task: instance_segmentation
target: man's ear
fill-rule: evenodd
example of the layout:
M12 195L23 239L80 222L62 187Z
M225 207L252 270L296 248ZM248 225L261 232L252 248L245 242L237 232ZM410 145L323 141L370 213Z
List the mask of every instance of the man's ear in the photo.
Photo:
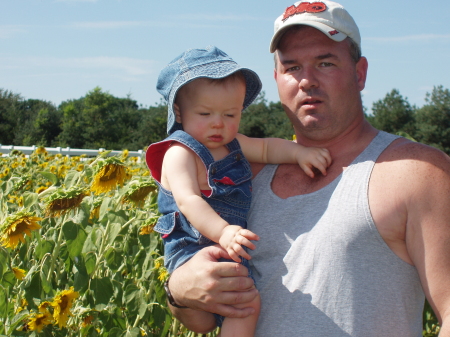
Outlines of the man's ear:
M175 118L176 122L181 124L182 123L181 120L181 115L179 107L175 102L173 106L174 106Z
M368 66L368 62L366 58L365 57L361 57L359 61L357 62L356 66L356 70L358 85L359 90L361 91L365 88L365 84L367 76Z

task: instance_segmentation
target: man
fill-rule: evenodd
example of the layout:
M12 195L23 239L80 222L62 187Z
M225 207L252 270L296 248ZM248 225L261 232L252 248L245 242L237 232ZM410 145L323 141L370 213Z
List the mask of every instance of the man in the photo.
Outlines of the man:
M306 146L326 147L334 159L325 176L308 177L294 165L254 167L254 196L248 228L261 237L251 255L256 284L263 304L255 336L421 336L421 317L425 294L442 324L440 336L450 336L450 288L447 284L450 273L450 159L443 153L433 148L375 130L364 118L360 92L364 88L368 64L366 59L360 56L360 38L358 28L349 14L337 3L325 0L311 3L299 2L289 7L276 21L271 47L276 63L274 74L283 106L294 127L298 142ZM174 313L188 328L201 332L212 330L215 325L213 315L205 313L204 321L190 321L190 315L197 309L232 317L244 317L252 311L244 305L255 296L255 290L248 290L252 284L244 267L237 264L217 263L217 259L226 255L218 246L201 251L173 274L168 285L172 303L190 308L171 308Z

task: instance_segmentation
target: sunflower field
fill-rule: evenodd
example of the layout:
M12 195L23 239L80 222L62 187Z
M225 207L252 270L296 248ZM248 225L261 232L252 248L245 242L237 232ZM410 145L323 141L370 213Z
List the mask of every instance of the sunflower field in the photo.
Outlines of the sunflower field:
M157 188L150 176L144 161L136 157L129 157L126 150L116 157L108 157L107 151L94 158L49 155L44 148L39 148L28 157L16 150L0 159L0 336L101 336L105 337L170 336L197 336L192 332L188 331L171 316L167 307L163 283L168 275L163 263L161 238L152 229L158 217L156 201Z
M189 331L169 314L163 284L169 275L163 266L162 243L159 234L151 231L159 216L157 209L157 189L142 158L128 156L128 151L123 151L120 156L108 157L108 150L95 158L49 155L44 148L38 148L29 157L15 150L8 156L0 156L0 336L75 336L136 337L141 336L188 337L201 336ZM424 337L438 336L439 325L431 308L427 302L424 309ZM217 330L205 336L216 336Z

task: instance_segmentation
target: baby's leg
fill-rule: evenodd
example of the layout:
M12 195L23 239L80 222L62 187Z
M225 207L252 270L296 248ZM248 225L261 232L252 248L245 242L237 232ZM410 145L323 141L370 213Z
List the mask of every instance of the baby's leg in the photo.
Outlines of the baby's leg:
M237 308L252 307L255 309L255 313L245 318L231 318L227 317L224 319L220 334L220 337L253 337L255 332L256 326L260 311L260 296L258 295L252 302L245 304L240 305L236 305Z

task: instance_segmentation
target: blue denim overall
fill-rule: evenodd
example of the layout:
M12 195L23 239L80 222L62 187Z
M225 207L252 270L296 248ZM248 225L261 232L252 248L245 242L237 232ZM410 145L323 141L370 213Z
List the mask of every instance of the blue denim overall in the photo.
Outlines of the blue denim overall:
M179 210L171 192L160 185L162 161L165 153L173 142L178 142L188 147L198 155L206 167L208 183L212 191L202 191L202 197L220 216L230 224L247 227L246 221L251 202L251 181L252 175L249 163L242 153L239 143L236 138L226 145L230 153L221 160L215 161L207 148L184 131L177 130L163 141L150 145L146 153L147 163L153 177L159 186L158 203L159 210L162 214L153 230L162 234L165 250L165 265L170 273L188 260L196 253L203 248L216 243L199 233ZM248 268L248 261L242 258L243 263Z

